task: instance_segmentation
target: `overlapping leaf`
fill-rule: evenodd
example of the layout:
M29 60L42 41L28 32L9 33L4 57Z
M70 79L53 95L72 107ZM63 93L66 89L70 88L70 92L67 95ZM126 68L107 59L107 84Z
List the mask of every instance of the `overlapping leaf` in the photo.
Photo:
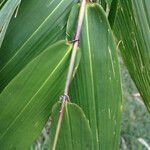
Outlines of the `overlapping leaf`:
M150 111L150 10L150 1L148 0L120 0L119 4L119 8L117 16L115 23L114 30L115 34L120 42L119 46L125 63L128 69L130 74L136 85L146 105L148 110Z
M94 150L107 150L118 149L120 125L121 119L122 99L122 95L120 79L119 67L116 49L112 35L111 30L104 12L100 6L96 4L87 4L84 22L82 28L81 38L80 41L80 45L82 52L82 56L78 70L78 71L73 81L71 89L71 97L72 101L80 105L89 120L92 131L94 144ZM69 39L73 36L72 32L76 23L75 21L78 15L78 6L74 6L73 10L71 12L70 18L68 24L68 30L67 34Z
M17 6L20 4L21 0L8 0L5 4L0 11L0 48L3 41L5 34L11 18Z
M106 13L108 17L109 22L111 27L113 27L114 22L116 15L118 3L118 0L94 0L94 2L96 2L100 4L106 12Z
M93 2L95 2L99 4L103 7L103 8L105 11L108 4L110 7L112 0L93 0Z
M85 116L81 108L75 104L71 103L66 103L64 109L64 114L61 126L57 144L56 149L57 150L92 150L93 148L92 133L89 124L88 120ZM50 130L50 150L52 150L52 148L57 126L60 107L60 104L56 104L53 109L52 114L52 118Z
M109 23L111 27L112 28L113 28L115 19L117 13L118 5L118 0L113 0L111 4L110 9L108 16Z
M65 44L65 41L61 41L48 48L32 61L13 79L3 91L0 96L0 149L5 150L13 149L18 150L26 150L37 136L39 135L47 120L50 114L52 106L58 99L63 89L65 80L66 78L66 74L68 66L68 62L72 46L68 44Z
M110 7L112 2L116 0L93 0L93 2L95 2L99 4L103 7L104 10L106 10L108 6Z
M11 22L7 33L1 49L0 50L0 91L2 91L5 86L9 83L24 66L36 56L40 53L48 46L52 43L65 36L65 27L68 16L69 15L67 15L70 10L72 6L76 1L72 0L41 0L43 1L32 0L28 1L24 0L22 2L17 15L17 18L13 18Z

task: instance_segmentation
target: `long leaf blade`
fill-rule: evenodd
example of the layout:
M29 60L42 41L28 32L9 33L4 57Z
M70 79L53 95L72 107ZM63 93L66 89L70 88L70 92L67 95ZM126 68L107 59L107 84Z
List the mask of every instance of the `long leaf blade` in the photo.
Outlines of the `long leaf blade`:
M116 20L115 21L114 31L117 38L120 42L119 47L125 63L131 76L135 83L141 95L148 110L149 112L150 110L150 58L150 41L149 43L150 37L150 10L149 12L150 6L150 1L148 0L129 0L123 1L125 0L120 0L119 4L119 8Z
M82 30L80 42L80 46L82 51L82 56L78 70L78 71L73 81L71 91L71 98L75 104L76 103L81 106L86 115L89 120L93 135L94 141L94 150L102 149L100 150L106 150L118 149L120 126L121 119L122 97L121 84L120 77L118 60L117 56L116 49L112 35L111 30L104 12L100 6L96 4L87 4L86 9L85 18ZM73 29L72 25L75 24L76 17L78 13L78 6L75 6L72 11L70 17L68 27L68 33L67 31L68 38L71 38Z
M66 77L67 68L70 54L72 46L64 43L66 41L60 41L47 49L27 65L8 85L3 91L0 96L0 139L0 148L4 150L14 149L19 150L23 150L28 148L33 141L40 133L45 124L48 119L52 107L59 97L63 89Z
M65 34L65 27L67 19L68 13L70 11L71 7L76 1L72 0L44 0L42 1L32 0L30 1L22 1L19 11L17 15L17 18L13 19L10 25L1 49L0 50L0 91L2 91L5 86L23 69L26 64L39 54L48 46L52 43L58 41L58 39L60 39L64 38Z

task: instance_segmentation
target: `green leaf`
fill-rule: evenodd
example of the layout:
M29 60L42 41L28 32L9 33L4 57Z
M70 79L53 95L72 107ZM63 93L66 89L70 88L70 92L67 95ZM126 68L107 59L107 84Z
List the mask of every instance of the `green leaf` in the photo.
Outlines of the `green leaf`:
M66 78L66 74L68 66L68 63L72 47L72 45L66 44L65 45L65 41L61 41L49 47L37 57L30 62L8 85L3 91L0 95L0 146L2 150L7 150L11 149L20 150L26 150L35 139L40 134L42 129L47 121L51 111L53 105L58 99L63 90Z
M112 1L116 1L114 0L93 0L93 2L95 2L101 5L106 12L107 7L109 6L110 8Z
M71 90L71 98L73 102L78 104L82 108L86 115L89 120L93 135L94 141L94 150L107 150L118 149L120 130L121 117L122 109L122 94L120 77L119 66L117 55L116 46L113 39L112 32L104 12L100 6L96 4L87 4L85 14L85 18L83 23L81 36L80 41L80 47L82 51L82 56L78 70L72 83ZM74 6L71 12L68 24L68 29L67 35L71 37L72 35L71 33L73 30L72 24L76 24L76 17L78 13L78 6Z
M28 1L24 0L21 4L17 16L17 18L13 18L8 29L6 36L1 49L0 50L0 91L4 90L3 89L31 60L39 54L48 46L52 43L61 39L65 37L65 28L68 16L68 14L72 6L76 1L72 0L41 0L43 1L32 0Z
M90 130L89 122L85 116L84 113L80 107L75 104L71 103L66 103L64 109L64 115L63 117L59 135L57 144L56 149L57 150L92 150L93 148L92 137L91 128ZM60 104L58 103L55 105L54 105L52 113L52 117L50 131L50 150L52 149L54 139L57 126L60 108Z
M111 6L112 1L115 1L113 0L105 0L109 6L110 4Z
M0 10L4 4L5 4L6 0L1 0L0 3Z
M0 11L0 48L3 41L6 31L12 16L15 10L19 4L20 4L21 0L8 0L5 4ZM4 4L4 1L3 2Z
M116 16L118 3L118 0L102 0L100 1L98 0L98 3L101 4L108 15L109 25L110 23L111 28L113 28L114 22Z
M150 110L150 10L150 1L148 0L120 0L119 4L119 8L116 20L115 21L114 31L117 38L119 42L119 47L125 63L131 76L135 83L141 95L148 110L149 112Z
M118 0L95 0L93 1L101 5L105 11L108 17L109 23L111 27L112 28L113 28L114 22L116 16L118 5Z
M118 5L118 0L113 0L111 4L110 9L108 16L109 23L111 27L112 28L113 28L115 19L117 13Z

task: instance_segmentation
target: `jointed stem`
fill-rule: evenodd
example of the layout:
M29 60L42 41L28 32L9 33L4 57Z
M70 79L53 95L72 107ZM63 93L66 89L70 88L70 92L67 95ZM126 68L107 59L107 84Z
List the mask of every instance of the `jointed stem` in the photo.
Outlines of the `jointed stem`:
M71 57L68 71L66 83L64 93L64 95L68 95L70 84L72 77L73 70L74 68L75 60L77 52L77 49L78 47L80 34L83 21L85 8L86 2L86 0L82 0L82 2L80 8L79 16L78 18L78 22L75 35L73 40L74 42L73 46L72 55Z
M79 15L78 20L76 31L73 41L74 41L73 44L73 48L71 57L69 66L67 76L64 92L64 94L62 100L61 108L58 121L56 132L54 139L53 147L52 150L55 150L56 148L56 146L57 142L60 129L63 116L64 112L64 107L66 102L67 104L69 96L68 97L69 92L69 89L72 77L75 61L78 47L80 34L81 33L81 29L84 17L85 8L86 4L86 0L82 0L80 7Z

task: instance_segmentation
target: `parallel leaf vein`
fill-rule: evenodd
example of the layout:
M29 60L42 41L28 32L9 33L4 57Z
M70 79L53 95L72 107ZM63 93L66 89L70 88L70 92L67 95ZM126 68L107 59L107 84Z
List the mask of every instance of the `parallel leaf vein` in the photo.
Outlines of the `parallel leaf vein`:
M64 56L60 61L53 71L52 71L48 77L37 91L31 98L21 111L16 117L16 119L15 117L12 123L10 123L10 124L0 138L0 141L9 130L13 125L26 109L32 101L34 98L42 89L50 79L59 67L65 59L69 53L70 51L71 50L67 50L66 54Z
M94 90L95 92L94 87L94 79L93 74L92 59L91 49L90 40L89 31L88 18L88 14L86 10L85 20L86 24L85 22L86 26L87 39L88 49L89 56L90 68L91 80L92 84L91 82L92 86L91 85L92 90L92 93L94 106L95 108L94 107L95 113L94 113L96 116L95 115L96 119L96 121L95 119L96 123L97 126L97 124L97 119L96 111L95 100L95 96L94 92L95 94ZM98 135L97 133L96 135L97 141L99 141L98 138L99 140ZM98 128L96 127L96 131L98 134Z
M0 72L1 73L6 67L19 53L22 49L30 40L42 27L45 23L53 14L59 7L63 2L65 0L62 0L55 8L46 18L42 23L32 34L26 41L18 50L11 58L1 69Z

